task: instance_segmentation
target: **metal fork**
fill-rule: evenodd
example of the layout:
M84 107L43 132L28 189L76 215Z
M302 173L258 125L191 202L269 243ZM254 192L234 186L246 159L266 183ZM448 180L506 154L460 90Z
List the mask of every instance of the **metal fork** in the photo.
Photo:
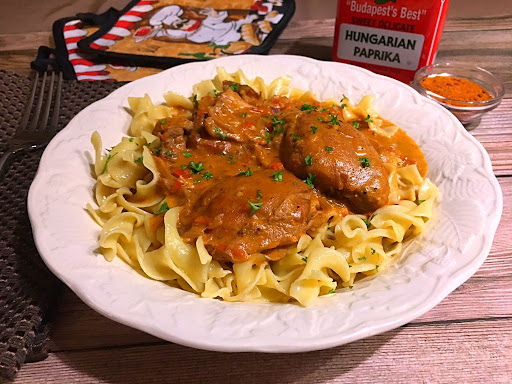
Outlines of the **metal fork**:
M50 77L45 70L43 74L34 112L31 119L30 118L34 103L36 93L38 86L40 74L36 72L28 104L23 116L21 123L14 136L9 143L6 151L0 159L0 176L5 166L10 157L24 150L41 148L45 147L56 132L57 128L59 114L62 82L62 73L51 72ZM49 126L48 122L54 90L55 77L58 77L55 95L54 105L52 117ZM41 113L44 99L46 100L42 114ZM45 86L48 78L50 78L48 87ZM31 120L29 125L29 119Z

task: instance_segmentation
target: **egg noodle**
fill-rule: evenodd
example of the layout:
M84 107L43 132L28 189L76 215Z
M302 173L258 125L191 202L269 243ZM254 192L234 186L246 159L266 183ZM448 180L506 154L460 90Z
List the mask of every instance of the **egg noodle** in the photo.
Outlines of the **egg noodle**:
M341 287L350 288L362 277L374 275L386 268L401 250L403 241L422 232L426 223L432 216L434 204L439 194L438 188L428 179L421 176L415 164L399 168L386 165L391 175L391 204L376 210L371 217L353 214L327 222L314 236L303 235L294 247L280 261L268 261L263 254L253 254L247 261L234 264L213 260L199 237L194 245L185 243L178 233L177 224L180 207L171 208L165 212L163 227L153 225L166 198L157 186L160 176L151 153L160 147L160 139L152 134L157 121L176 114L176 107L189 109L191 117L194 106L192 100L170 92L164 95L167 105L154 105L148 96L128 99L133 116L129 130L130 137L125 137L106 154L102 155L102 141L97 131L93 134L91 140L95 150L95 198L98 208L87 205L88 212L101 227L98 243L102 254L108 262L118 257L145 276L208 298L219 298L225 301L244 301L297 302L304 306L312 304L318 296L331 294ZM241 70L229 75L223 68L218 68L216 78L195 84L193 90L198 99L213 91L221 91L223 80L249 85L265 99L282 94L297 99L313 97L311 93L289 88L288 77L277 78L267 86L260 77L249 80ZM345 123L371 115L369 126L376 134L390 137L398 127L380 118L371 106L372 96L366 96L355 106L343 95L342 119ZM339 106L340 100L326 100Z

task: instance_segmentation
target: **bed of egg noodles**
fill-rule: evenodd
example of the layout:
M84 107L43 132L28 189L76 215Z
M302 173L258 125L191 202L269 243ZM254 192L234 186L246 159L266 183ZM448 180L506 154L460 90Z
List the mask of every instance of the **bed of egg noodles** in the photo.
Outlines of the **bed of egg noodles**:
M87 205L87 210L101 228L98 243L102 254L109 262L117 257L148 277L208 298L219 298L225 301L245 301L296 302L304 306L310 305L320 296L334 293L337 288L351 288L359 278L376 274L385 269L402 248L403 241L422 232L427 221L432 218L434 204L439 194L438 188L426 178L422 178L415 165L389 170L394 178L396 186L390 199L392 203L379 209L370 217L352 214L329 222L312 237L304 234L283 260L268 262L262 254L254 254L246 262L230 264L213 260L199 237L195 245L185 243L178 234L177 225L180 207L172 208L165 213L163 226L154 231L151 224L165 198L157 186L159 175L152 157L152 149L160 147L159 139L151 133L157 121L173 115L176 105L193 111L194 105L190 99L170 92L165 95L166 105L154 105L147 95L140 98L128 98L133 116L128 136L104 155L100 135L95 131L91 140L95 150L95 198L98 208ZM248 79L241 70L229 75L223 68L218 68L216 78L195 84L193 90L198 99L214 90L221 91L224 79L251 86L265 99L282 94L296 99L311 97L311 93L289 88L289 78L281 77L266 85L261 78ZM370 129L381 135L391 136L397 127L380 118L371 105L372 96L365 96L357 105L353 104L344 96L343 121L348 122L371 115ZM328 100L337 105L341 104L339 100Z

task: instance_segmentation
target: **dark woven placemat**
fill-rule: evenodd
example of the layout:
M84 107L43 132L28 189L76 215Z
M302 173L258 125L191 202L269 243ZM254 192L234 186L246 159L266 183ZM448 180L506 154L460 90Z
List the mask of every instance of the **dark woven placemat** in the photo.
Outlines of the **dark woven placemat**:
M49 312L55 304L60 285L58 281L45 266L37 252L33 239L26 206L26 201L29 188L37 169L42 150L22 153L14 158L0 181L0 368L0 376L10 379L14 377L24 362L43 360L48 353ZM12 72L0 70L0 156L5 152L7 144L19 125L28 97L32 81L27 77L18 75ZM73 82L63 83L59 127L59 131L81 110L88 105L106 96L124 84L109 82Z

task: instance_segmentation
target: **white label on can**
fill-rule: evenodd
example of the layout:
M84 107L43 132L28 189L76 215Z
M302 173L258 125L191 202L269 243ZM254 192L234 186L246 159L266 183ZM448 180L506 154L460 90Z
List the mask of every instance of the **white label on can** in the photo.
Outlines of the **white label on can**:
M347 60L380 65L390 67L411 70L417 70L424 42L424 35L367 27L349 24L341 24L340 29L338 48L337 54L339 58Z

